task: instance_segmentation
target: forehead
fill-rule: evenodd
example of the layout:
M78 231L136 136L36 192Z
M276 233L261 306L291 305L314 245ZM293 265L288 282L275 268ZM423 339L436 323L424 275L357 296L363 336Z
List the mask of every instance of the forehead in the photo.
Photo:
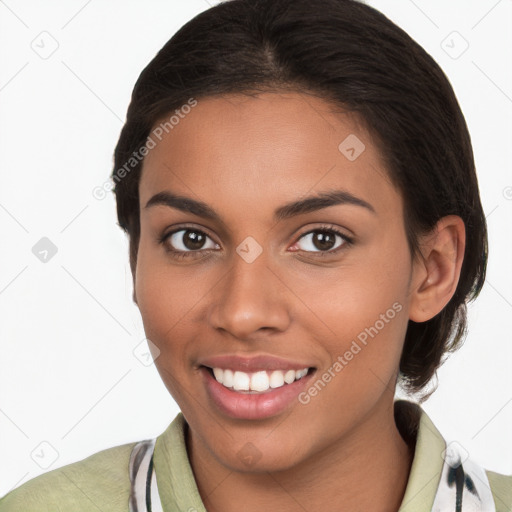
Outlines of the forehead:
M401 198L389 178L380 154L363 125L354 114L332 111L331 105L318 97L291 92L278 93L269 92L251 96L237 94L199 99L196 106L179 116L179 122L167 127L160 136L160 141L154 138L156 145L145 157L139 191L140 202L142 208L153 194L166 190L200 199L210 204L242 207L271 205L272 209L284 202L325 190L343 189L368 201L378 210L389 210L393 205L401 207Z

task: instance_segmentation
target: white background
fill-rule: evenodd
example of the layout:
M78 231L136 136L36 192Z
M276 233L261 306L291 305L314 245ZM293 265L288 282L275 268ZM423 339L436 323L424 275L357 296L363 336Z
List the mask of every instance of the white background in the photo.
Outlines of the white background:
M0 4L0 246L0 496L38 474L83 458L102 449L159 435L179 411L153 365L145 366L134 355L144 353L144 334L139 312L133 303L127 239L116 223L113 193L99 201L92 196L92 189L108 180L112 165L112 154L124 119L132 88L141 70L178 28L210 5L204 0L101 1L97 0L38 1L2 0ZM470 333L462 349L451 357L439 373L439 388L423 407L447 440L457 440L479 464L499 472L512 474L512 349L509 321L512 316L512 126L512 0L402 0L375 0L370 2L403 28L427 50L443 68L454 87L472 135L484 209L488 220L490 247L488 279L479 299L470 308ZM48 237L59 249L55 256L43 264L31 251L41 237ZM465 47L464 39L470 47L457 58L453 58ZM56 52L41 59L41 55L56 47Z

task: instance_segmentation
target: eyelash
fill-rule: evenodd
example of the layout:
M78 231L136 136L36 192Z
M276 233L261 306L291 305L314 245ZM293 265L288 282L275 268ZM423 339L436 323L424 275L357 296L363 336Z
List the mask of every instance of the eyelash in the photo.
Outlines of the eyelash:
M314 254L321 258L334 255L344 249L353 245L354 239L345 234L332 225L323 225L308 231L302 234L298 237L297 242L307 235L318 232L326 232L333 233L341 237L344 242L340 246L333 250L323 251L303 251L299 250L296 252L305 252ZM166 244L167 239L177 232L190 230L201 234L211 238L203 231L191 226L182 226L158 238L158 243L164 245L166 251L174 257L178 259L184 259L190 257L194 257L198 253L206 251L211 251L214 249L183 251L172 249Z

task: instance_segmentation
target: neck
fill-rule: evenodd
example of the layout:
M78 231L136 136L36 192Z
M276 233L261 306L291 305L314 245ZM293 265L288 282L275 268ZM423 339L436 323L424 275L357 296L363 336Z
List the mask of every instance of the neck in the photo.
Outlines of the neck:
M294 512L324 508L331 510L371 510L375 512L396 512L400 507L408 481L414 450L401 436L396 426L392 401L380 411L376 411L352 432L337 441L334 445L297 465L284 471L257 473L241 473L232 471L218 463L187 430L188 451L196 481L204 504L208 512L233 512L241 510L241 503L245 512L260 512L263 507Z

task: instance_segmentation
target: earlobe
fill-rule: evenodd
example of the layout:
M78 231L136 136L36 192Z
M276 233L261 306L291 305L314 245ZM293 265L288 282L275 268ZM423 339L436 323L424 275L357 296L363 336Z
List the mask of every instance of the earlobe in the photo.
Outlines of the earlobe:
M420 244L423 257L414 262L414 275L409 312L409 318L416 322L424 322L432 318L440 312L450 300L455 292L459 281L465 247L465 228L463 220L457 215L449 215L439 220L433 231L424 237Z

